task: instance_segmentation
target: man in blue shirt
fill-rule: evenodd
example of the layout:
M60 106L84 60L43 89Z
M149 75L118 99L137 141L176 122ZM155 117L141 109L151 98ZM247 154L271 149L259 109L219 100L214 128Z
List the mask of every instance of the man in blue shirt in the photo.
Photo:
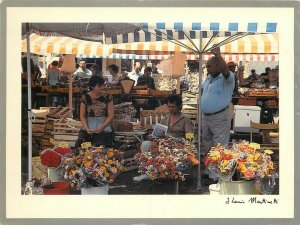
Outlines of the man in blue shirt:
M201 102L202 120L202 139L204 147L204 153L207 154L211 147L215 146L219 143L225 146L228 144L230 135L231 119L231 114L229 109L229 105L231 101L235 83L234 75L229 69L226 63L222 57L220 53L220 48L218 47L211 51L214 56L209 59L206 64L208 75L202 86Z

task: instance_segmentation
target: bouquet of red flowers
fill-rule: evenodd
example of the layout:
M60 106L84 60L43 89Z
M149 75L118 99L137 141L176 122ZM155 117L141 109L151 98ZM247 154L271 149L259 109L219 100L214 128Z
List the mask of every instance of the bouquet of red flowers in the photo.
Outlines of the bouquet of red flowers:
M56 147L52 149L50 148L48 148L44 150L40 153L41 161L42 165L49 167L53 167L58 168L61 166L62 162L62 157L64 157L71 153L71 149L68 147Z

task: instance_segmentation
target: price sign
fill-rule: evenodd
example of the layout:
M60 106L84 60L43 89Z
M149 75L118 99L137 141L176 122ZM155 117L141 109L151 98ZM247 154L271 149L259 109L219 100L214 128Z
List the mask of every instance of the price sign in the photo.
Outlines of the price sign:
M86 148L86 149L91 147L91 142L84 142L81 144L81 148Z
M259 151L260 147L260 144L256 143L253 143L253 142L249 144L249 147L251 147L255 149L258 149Z
M192 133L186 133L185 137L186 135L186 139L190 140L194 138L194 134Z
M59 145L59 147L69 147L69 143L67 142L60 142Z
M52 145L55 145L56 143L54 139L50 138L49 141Z

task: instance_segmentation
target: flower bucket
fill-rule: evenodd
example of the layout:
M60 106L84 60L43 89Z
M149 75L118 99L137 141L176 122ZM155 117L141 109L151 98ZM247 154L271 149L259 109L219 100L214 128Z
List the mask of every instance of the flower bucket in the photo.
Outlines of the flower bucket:
M254 180L249 180L231 181L225 181L221 179L219 180L220 186L220 194L223 195L249 195L254 194L256 189Z
M220 195L220 184L213 184L209 185L209 187L210 195Z
M57 181L62 181L63 179L62 174L61 176L60 170L59 170L54 167L48 167L47 173L48 171L48 177L52 182Z
M66 182L52 182L53 186L55 187L51 189L44 188L44 195L68 195L70 190L70 183Z
M85 187L81 188L81 195L108 195L108 193L109 185L104 185L106 186L96 187Z

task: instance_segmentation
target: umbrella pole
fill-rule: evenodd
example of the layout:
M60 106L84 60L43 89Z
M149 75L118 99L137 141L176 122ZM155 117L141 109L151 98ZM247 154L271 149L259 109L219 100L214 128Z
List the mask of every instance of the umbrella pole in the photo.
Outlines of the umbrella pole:
M72 73L70 73L68 74L69 80L69 108L71 111L73 116L72 100L73 98L73 94L72 79Z
M27 109L28 117L28 182L31 182L32 180L32 113L31 109L32 105L31 98L31 76L32 78L31 72L30 53L30 42L29 25L30 24L26 23L26 27L27 45L27 70L28 78L27 76L28 94L28 105Z
M201 121L202 123L201 116L201 95L202 77L202 33L200 30L200 37L199 50L200 48L199 57L199 90L198 105L198 157L199 165L198 163L197 183L196 190L200 190L201 188L201 148Z

